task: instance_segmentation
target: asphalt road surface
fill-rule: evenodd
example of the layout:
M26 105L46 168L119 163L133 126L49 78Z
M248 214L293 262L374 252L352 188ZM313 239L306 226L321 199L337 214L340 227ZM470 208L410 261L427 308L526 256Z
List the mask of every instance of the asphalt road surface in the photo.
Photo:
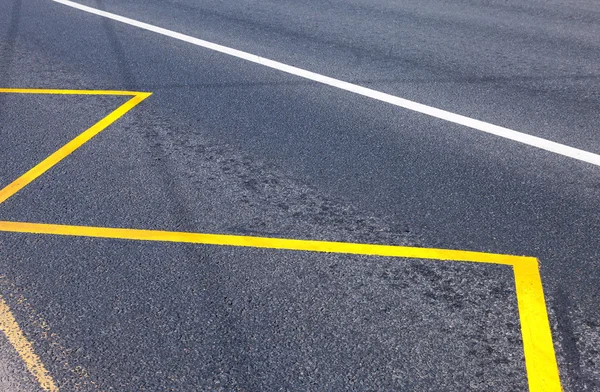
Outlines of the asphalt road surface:
M0 88L29 88L146 91L152 95L0 206L0 221L11 221L397 245L537 256L563 390L600 392L600 166L406 109L47 0L3 0L0 4ZM262 390L367 391L527 391L528 383L514 277L508 266L431 260L3 232L0 236L0 292L21 330L60 391L258 391ZM213 0L79 0L81 4L530 135L600 155L600 3L594 0L404 0L244 0L229 2ZM130 99L122 96L23 94L0 93L0 189ZM15 344L0 334L0 390L52 390L40 383Z

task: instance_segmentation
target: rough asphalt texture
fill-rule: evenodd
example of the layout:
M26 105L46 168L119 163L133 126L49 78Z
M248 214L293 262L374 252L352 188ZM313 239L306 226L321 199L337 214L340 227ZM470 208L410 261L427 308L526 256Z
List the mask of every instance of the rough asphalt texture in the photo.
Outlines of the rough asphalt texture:
M539 256L564 388L568 391L600 389L600 329L598 249L600 187L598 168L395 108L43 1L10 0L0 4L0 84L4 87L135 89L154 92L154 96L0 208L0 219L432 246ZM67 390L300 390L525 390L526 384L511 272L499 267L176 245L2 234L0 238L1 292L56 379ZM242 1L224 4L216 1L88 1L90 5L421 102L598 153L600 10L595 1L470 2L356 1ZM121 98L0 97L1 185L118 105Z
M28 371L26 367L19 357L17 353L3 334L0 338L0 390L4 391L19 392L37 392L42 390L41 388L35 379Z

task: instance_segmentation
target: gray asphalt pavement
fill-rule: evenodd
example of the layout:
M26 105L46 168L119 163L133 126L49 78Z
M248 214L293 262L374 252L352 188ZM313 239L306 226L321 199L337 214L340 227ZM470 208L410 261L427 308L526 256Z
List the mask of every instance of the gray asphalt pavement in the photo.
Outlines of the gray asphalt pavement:
M0 87L151 91L151 97L0 207L0 220L235 234L435 247L538 256L564 391L600 391L600 268L600 167L578 161L359 96L43 0L0 2ZM1 233L0 238L0 293L62 390L314 390L515 391L528 389L513 280L509 267L337 255ZM129 1L85 0L84 4L357 84L600 154L600 6L594 1L361 1ZM0 188L123 103L124 97L0 95ZM0 344L0 359L14 357L8 345Z
M37 383L35 379L29 372L16 351L11 345L5 336L3 334L0 338L0 390L4 391L21 392L36 392L44 390Z

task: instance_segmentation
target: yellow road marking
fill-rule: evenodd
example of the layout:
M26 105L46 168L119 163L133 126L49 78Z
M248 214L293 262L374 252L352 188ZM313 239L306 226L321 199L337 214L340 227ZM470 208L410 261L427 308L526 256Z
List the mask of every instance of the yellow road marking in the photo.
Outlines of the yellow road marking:
M133 97L87 130L75 138L45 159L27 172L0 191L0 204L5 201L51 168L106 128L138 104L152 94L150 93L134 93ZM19 89L10 91L14 93L32 93L35 91L41 91L41 94L93 94L88 90L28 90ZM106 95L112 91L100 91L99 95ZM0 92L7 92L11 89L0 89ZM118 94L121 95L131 95L129 94Z
M0 93L32 94L64 95L105 95L128 96L134 96L147 93L136 92L132 91L106 90L80 90L58 89L29 89L7 88L0 88Z
M338 253L378 256L461 261L513 265L515 259L532 259L525 257L455 250L367 244L290 239L218 234L213 234L113 228L61 225L18 222L6 222L0 221L0 231L59 235L92 237L148 241L155 241L248 247L304 251Z
M513 267L518 305L522 332L526 367L530 392L562 392L560 380L537 259L532 257L507 255L456 250L335 242L214 234L95 227L0 221L0 232L10 232L119 239L126 240L153 241L202 244L287 250L353 254L365 255L500 264ZM149 96L151 93L103 90L0 89L0 93L108 95L129 95L134 97L9 185L0 191L0 203L12 196L103 130Z
M562 391L559 374L546 307L542 283L537 258L535 262L515 263L513 267L514 271L517 298L521 324L523 344L530 391L535 392L554 391L558 392Z
M558 392L562 390L546 308L537 259L532 257L454 250L383 245L274 238L232 235L112 228L0 221L0 231L7 232L132 240L189 243L228 246L262 248L285 250L351 254L393 257L501 264L513 267L523 340L525 360L530 392Z
M104 95L133 96L130 99L94 125L55 152L0 191L0 204L15 194L98 134L138 104L148 97L152 93L140 92L101 90L70 90L48 89L22 89L0 88L0 93L35 94L82 95ZM0 329L6 336L28 368L38 381L43 389L54 392L58 390L51 377L35 353L31 344L27 341L3 299L0 296Z
M37 380L42 388L47 391L54 392L59 391L51 376L35 353L31 344L26 338L21 330L4 299L0 295L0 329L5 335L11 344L24 362L27 368Z

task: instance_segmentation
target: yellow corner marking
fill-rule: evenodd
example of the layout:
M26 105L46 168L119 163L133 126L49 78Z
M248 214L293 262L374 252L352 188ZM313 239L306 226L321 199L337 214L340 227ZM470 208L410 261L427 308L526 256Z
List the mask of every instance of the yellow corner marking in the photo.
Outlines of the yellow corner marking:
M95 136L101 132L149 96L152 93L132 92L123 92L103 90L99 91L89 90L55 90L33 89L0 89L0 93L50 94L105 95L133 95L133 97L108 115L55 152L20 177L15 180L4 188L0 190L0 204L15 194L80 147Z
M95 227L0 221L0 232L10 232L132 240L204 244L227 246L264 248L285 250L351 254L455 261L498 264L512 266L514 273L523 340L525 360L530 392L561 392L561 386L546 308L537 258L531 257L442 249L321 241L215 234Z
M0 329L5 335L11 344L16 350L19 355L24 362L27 368L36 379L44 390L52 392L59 391L51 376L35 353L31 343L27 340L16 321L4 299L0 296Z
M537 259L532 258L526 261L515 263L513 267L514 271L517 299L521 323L522 335L530 391L534 392L553 391L560 392L561 388L559 373L554 349L541 278Z

